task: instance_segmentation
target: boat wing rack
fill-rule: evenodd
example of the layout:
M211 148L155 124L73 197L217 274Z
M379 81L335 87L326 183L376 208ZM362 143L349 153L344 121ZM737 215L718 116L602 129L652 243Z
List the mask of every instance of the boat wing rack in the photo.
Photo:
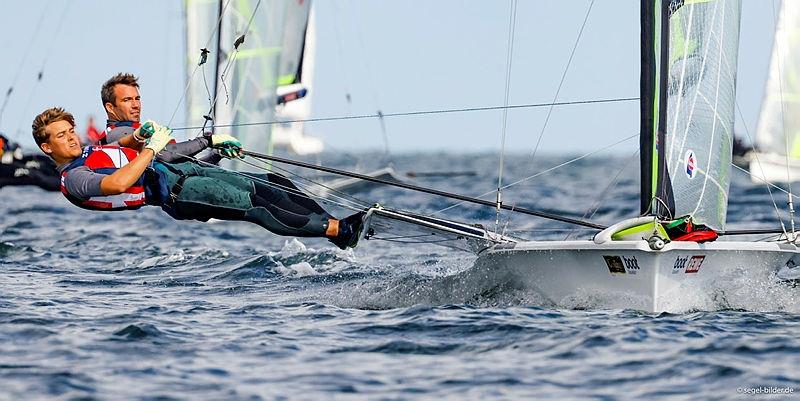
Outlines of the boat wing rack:
M517 243L515 239L491 232L479 225L473 225L412 213L387 209L377 205L369 209L365 217L364 227L361 234L363 239L372 240L380 240L408 244L434 244L476 254L489 247L500 244Z

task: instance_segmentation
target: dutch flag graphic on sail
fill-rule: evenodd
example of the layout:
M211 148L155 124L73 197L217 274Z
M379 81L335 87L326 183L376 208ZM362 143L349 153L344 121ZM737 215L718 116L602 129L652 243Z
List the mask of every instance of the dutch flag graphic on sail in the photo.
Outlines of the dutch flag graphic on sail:
M685 170L686 174L689 179L693 179L697 174L697 164L696 157L693 151L690 148L685 155Z

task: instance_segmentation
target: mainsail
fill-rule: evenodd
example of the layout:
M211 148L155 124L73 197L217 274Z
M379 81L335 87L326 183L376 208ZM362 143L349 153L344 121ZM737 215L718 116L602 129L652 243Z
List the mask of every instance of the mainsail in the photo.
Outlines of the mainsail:
M724 231L730 177L735 98L736 65L741 4L736 0L642 0L642 34L643 38L642 77L642 212L666 217L691 216L695 222Z
M202 125L210 106L208 99L217 97L212 118L215 125L237 125L233 128L217 128L216 132L231 133L240 139L246 149L269 153L271 149L271 124L254 124L275 121L275 112L277 101L276 89L282 80L295 81L299 79L302 51L302 40L310 9L310 0L222 0L218 1L198 0L187 0L187 49L190 55L189 72L194 71L199 55L198 43L208 39L217 27L220 41L211 40L209 64L215 68L204 68L206 86L197 81L192 83L188 101L189 123ZM244 41L236 49L234 45L244 34ZM205 87L216 86L216 94ZM233 165L237 170L245 166ZM216 67L211 60L217 60Z
M767 82L756 134L756 146L759 151L783 156L787 155L794 159L800 159L800 1L783 1L781 7L775 34Z

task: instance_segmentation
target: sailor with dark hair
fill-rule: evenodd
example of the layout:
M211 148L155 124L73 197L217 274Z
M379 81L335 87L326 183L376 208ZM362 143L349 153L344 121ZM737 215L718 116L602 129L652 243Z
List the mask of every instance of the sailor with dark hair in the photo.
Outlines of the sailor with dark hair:
M102 86L100 92L102 103L107 115L106 129L100 135L97 144L106 145L117 142L123 137L133 134L141 125L141 96L139 90L138 76L128 73L118 73L107 80ZM218 154L213 152L201 158L204 163L215 164L220 162L221 158Z
M60 175L56 170L56 166L50 158L40 155L23 154L22 150L20 146L12 142L6 137L0 134L0 188L4 186L33 185L49 191L58 191L60 188Z
M82 147L74 129L74 117L59 107L44 110L35 118L32 126L33 136L40 149L54 160L62 177L62 192L69 201L80 207L91 210L134 210L147 205L159 206L175 219L191 219L206 221L211 218L252 222L280 235L303 237L325 237L342 249L355 246L358 240L364 212L360 212L341 220L335 218L286 178L276 173L243 175L194 161L192 157L204 149L213 148L227 157L238 157L242 152L242 147L238 140L230 135L214 134L175 144L170 129L149 121L113 144Z

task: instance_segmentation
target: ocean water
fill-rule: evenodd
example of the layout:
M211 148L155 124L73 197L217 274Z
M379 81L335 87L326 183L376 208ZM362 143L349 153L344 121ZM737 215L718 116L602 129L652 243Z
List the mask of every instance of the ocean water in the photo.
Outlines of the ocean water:
M354 250L342 251L323 240L283 238L248 223L175 221L155 207L133 212L103 213L85 211L72 206L61 195L23 187L0 188L0 348L0 399L66 400L460 400L585 399L609 400L670 399L794 399L800 396L800 289L779 283L754 289L744 282L739 289L700 307L660 314L608 308L588 293L578 309L547 303L533 291L511 283L461 282L452 278L471 271L473 256L429 245L412 246L368 240ZM505 203L607 223L635 215L638 208L637 161L614 155L581 160L511 188L504 196ZM468 195L481 195L496 187L498 155L421 154L396 156L393 162L398 172L473 171L473 176L419 178L414 183ZM776 207L766 189L734 171L729 214L730 228L776 227ZM453 205L452 201L395 188L377 187L345 199L431 213ZM506 212L500 221L510 234L540 239L588 238L593 232ZM532 162L520 155L507 158L506 182L513 182L570 159L551 155ZM437 215L493 227L496 216L492 208L464 204ZM379 165L378 155L360 155L361 168ZM351 168L354 161L342 155L324 164ZM325 204L339 216L350 212L334 204ZM776 205L785 210L785 196L779 196Z

